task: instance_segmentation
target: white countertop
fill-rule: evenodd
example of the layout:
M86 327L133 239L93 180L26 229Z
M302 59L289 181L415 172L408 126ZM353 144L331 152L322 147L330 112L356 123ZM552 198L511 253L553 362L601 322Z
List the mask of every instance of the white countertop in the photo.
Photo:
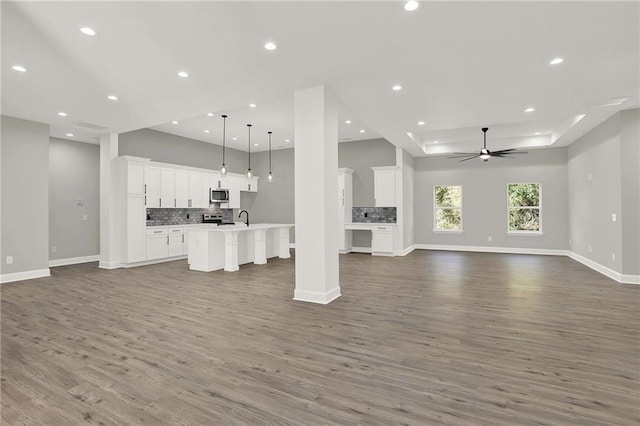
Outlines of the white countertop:
M293 224L274 224L261 223L257 224L251 224L248 228L245 224L235 225L226 225L218 226L214 224L198 224L201 226L195 227L191 227L189 231L205 230L213 232L236 231L249 231L267 229L287 227L293 227Z
M356 223L345 223L345 229L352 230L367 230L382 229L395 228L397 224L395 223L365 223L360 222Z

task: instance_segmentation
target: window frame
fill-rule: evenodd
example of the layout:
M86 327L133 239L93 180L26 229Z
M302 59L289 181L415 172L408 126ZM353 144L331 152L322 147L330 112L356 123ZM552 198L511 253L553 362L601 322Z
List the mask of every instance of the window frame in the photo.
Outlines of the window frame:
M463 199L463 185L434 185L432 190L433 212L433 233L463 233L464 231ZM438 207L436 199L436 187L460 187L460 207ZM460 229L437 229L437 210L442 210L445 209L460 209Z
M538 182L507 182L506 201L507 213L506 217L507 227L507 234L514 235L543 235L543 199L542 184ZM510 206L509 197L509 189L510 185L522 185L527 184L529 185L534 184L538 186L539 200L538 206L534 206L514 207ZM539 214L538 218L539 224L539 228L537 231L523 230L510 230L510 213L511 209L526 209L530 210L539 209Z

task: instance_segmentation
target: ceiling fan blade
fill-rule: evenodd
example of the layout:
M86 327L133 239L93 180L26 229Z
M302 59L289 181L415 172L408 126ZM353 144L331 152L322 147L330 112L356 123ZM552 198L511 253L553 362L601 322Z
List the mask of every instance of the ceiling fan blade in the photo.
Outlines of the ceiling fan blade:
M478 154L466 154L468 155L463 155L451 156L445 157L448 159L455 159L464 158L477 155Z
M506 154L493 154L492 152L491 157L502 158L512 159L515 157L510 157Z
M461 160L459 161L462 162L467 161L472 159L480 157L480 154L476 154L472 156Z
M507 149L494 151L492 152L498 153L502 153L514 151L517 149L513 148L511 149Z
M525 154L528 152L524 151L518 151L515 149L507 149L505 150L494 151L491 153L498 154Z

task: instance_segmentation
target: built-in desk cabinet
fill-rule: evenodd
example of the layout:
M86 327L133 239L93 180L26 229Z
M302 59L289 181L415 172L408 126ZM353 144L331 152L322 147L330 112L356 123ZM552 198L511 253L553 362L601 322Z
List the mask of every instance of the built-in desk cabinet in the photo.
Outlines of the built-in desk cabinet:
M386 166L384 167L372 167L374 174L374 189L375 207L397 207L396 196L396 176L397 166Z

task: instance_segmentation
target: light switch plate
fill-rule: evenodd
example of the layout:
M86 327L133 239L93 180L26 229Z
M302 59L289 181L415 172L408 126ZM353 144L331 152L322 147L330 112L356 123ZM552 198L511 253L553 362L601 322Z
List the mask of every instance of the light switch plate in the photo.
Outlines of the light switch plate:
M617 216L614 212L611 216L611 218L612 222L616 222L617 220Z
M13 256L7 256L6 259L6 264L13 264Z

